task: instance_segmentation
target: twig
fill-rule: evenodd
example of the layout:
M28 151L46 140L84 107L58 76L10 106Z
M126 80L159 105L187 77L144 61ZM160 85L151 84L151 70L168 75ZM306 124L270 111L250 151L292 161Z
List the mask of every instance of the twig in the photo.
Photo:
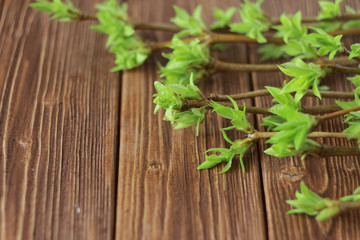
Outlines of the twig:
M360 106L356 106L354 107L345 109L331 113L321 116L318 118L319 124L320 124L326 121L334 118L343 116L351 112L359 111L360 110Z
M308 134L309 139L310 138L349 138L350 134L346 133L332 132L321 132L315 131ZM248 136L249 138L258 139L266 139L270 138L278 133L279 132L256 132L252 134L249 134Z
M301 108L301 112L314 115L322 114L331 113L335 112L342 108L337 105L322 105L318 106L304 106ZM198 108L205 107L210 108L209 104L212 102L208 99L203 99L205 100L186 100L181 110L184 111L193 108ZM246 106L246 112L249 113L268 115L273 115L269 110L268 108ZM229 102L217 102L225 106L232 107L233 105ZM238 109L243 110L243 106L240 105Z
M260 89L262 90L258 90L235 94L224 95L215 93L210 94L210 95L207 99L215 101L229 101L229 100L228 96L234 99L234 100L238 100L251 98L258 97L267 96L271 95L269 91L266 89ZM327 98L349 99L354 99L355 97L353 92L328 91L319 91L322 97ZM317 97L313 94L313 90L305 90L308 94L305 96Z

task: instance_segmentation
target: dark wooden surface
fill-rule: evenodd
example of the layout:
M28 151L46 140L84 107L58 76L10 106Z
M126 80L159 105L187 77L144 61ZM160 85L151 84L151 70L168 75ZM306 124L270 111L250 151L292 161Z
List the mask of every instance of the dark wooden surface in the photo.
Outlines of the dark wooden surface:
M285 212L291 208L284 201L293 198L301 180L305 180L309 187L322 195L336 198L352 192L360 183L360 158L311 159L303 162L296 158L279 159L266 156L262 152L267 146L260 143L245 159L247 172L243 174L237 161L228 173L219 175L222 166L199 172L196 168L204 159L202 152L211 147L226 146L218 129L230 124L213 114L208 115L200 130L200 137L195 137L194 128L173 131L168 122L163 122L161 114L154 115L152 102L153 82L158 79L156 63L162 57L156 56L140 68L122 73L110 73L109 69L113 66L113 56L104 49L105 37L89 30L90 23L60 23L56 21L48 22L48 16L26 8L30 1L0 0L0 239L235 239L360 239L360 211L355 211L328 222L319 224L312 218L305 216L286 216ZM186 1L174 0L138 0L129 2L129 11L133 18L144 21L167 22L173 15L172 4L191 10L198 4L203 4L203 17L209 24L213 6L224 8L239 4L234 0ZM229 94L262 88L267 85L281 85L281 74L253 74L221 73L199 85L205 93L217 92ZM293 13L300 9L304 15L313 16L318 9L316 1L266 0L264 10L273 17L285 11ZM225 52L216 53L220 59L242 63L258 61L256 46L235 45ZM344 76L338 75L323 82L333 90L350 90L350 84L344 84ZM170 34L142 32L144 38L155 40L168 40ZM77 6L91 13L97 0L75 1ZM248 105L266 106L270 104L269 97L246 101ZM340 131L342 127L337 119L322 128ZM344 1L359 10L360 3L355 0ZM344 141L325 140L333 144L348 144ZM251 119L259 127L261 115ZM231 132L230 138L242 137L239 133ZM314 100L307 100L307 104L315 104ZM348 43L357 41L349 38Z

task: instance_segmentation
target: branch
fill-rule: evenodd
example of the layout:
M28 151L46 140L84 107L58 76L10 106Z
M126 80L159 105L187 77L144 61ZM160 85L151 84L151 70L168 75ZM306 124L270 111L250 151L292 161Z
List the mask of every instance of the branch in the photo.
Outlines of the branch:
M354 107L345 109L328 114L324 115L325 116L321 116L318 118L319 124L320 124L328 120L338 117L343 116L351 112L359 111L360 110L360 106L356 106Z
M301 22L304 23L311 23L328 22L332 22L339 21L344 22L352 20L356 20L360 19L360 14L347 14L349 15L344 15L340 16L330 19L324 19L318 20L317 17L303 17ZM282 22L278 19L274 19L272 20L271 21L272 25L280 25L281 23Z
M301 112L314 115L330 113L332 113L341 109L338 105L321 105L319 106L304 106L301 108ZM192 108L198 108L205 107L210 108L209 104L212 102L208 99L203 99L205 100L185 100L185 104L183 106L181 110L185 111ZM258 114L269 115L273 115L269 110L268 108L246 106L246 112L249 113ZM232 102L231 104L230 100L227 102L218 102L218 103L228 107L233 107ZM244 107L240 105L239 107L240 111L244 109Z
M312 138L346 138L346 139L351 135L347 133L331 132L319 132L315 131L310 133L309 133L307 137ZM265 139L270 138L278 133L279 132L254 132L256 133L250 134L248 136L249 138L258 139Z
M339 204L340 210L341 212L345 212L349 210L356 209L360 208L360 201L352 201L348 202L342 202Z
M275 72L280 71L280 70L277 64L245 64L233 63L225 62L215 59L211 59L210 64L207 68L214 70L215 72L224 71L231 71L250 72L254 72L252 71L259 72Z

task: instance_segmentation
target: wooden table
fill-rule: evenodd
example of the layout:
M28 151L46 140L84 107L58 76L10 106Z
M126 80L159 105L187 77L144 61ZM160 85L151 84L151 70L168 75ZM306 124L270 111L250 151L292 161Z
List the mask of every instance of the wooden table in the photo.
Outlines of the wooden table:
M108 72L113 65L113 56L105 51L105 36L89 30L90 22L68 23L49 21L48 16L28 8L29 0L0 0L0 239L192 239L360 239L360 211L354 211L328 222L318 223L313 218L302 215L284 215L291 207L284 201L293 198L301 180L305 181L310 188L323 196L335 198L351 193L360 183L360 158L335 158L300 161L299 157L278 159L263 154L264 144L257 145L246 158L247 173L242 172L238 163L226 174L217 174L222 166L199 172L196 168L204 159L202 152L211 147L226 146L219 129L228 124L214 114L208 115L200 130L200 137L195 137L194 128L173 131L168 122L163 122L161 113L154 116L152 98L154 81L159 79L155 62L161 59L159 55L135 70L116 73ZM239 4L234 0L184 0L129 1L129 11L135 20L166 22L173 16L172 4L193 10L197 4L203 4L203 16L209 24L213 6L227 8ZM228 94L263 88L267 85L281 86L283 76L279 73L265 74L221 73L199 87L207 94L215 91ZM294 13L300 9L304 15L315 16L318 10L317 1L267 0L262 7L270 16L278 16L283 12ZM258 62L255 45L238 45L218 55L222 59L239 63ZM337 75L322 82L337 90L352 90L351 85L344 82L345 76ZM93 5L100 0L76 0L75 5L93 14ZM143 32L144 38L155 40L170 39L170 34ZM270 98L258 98L248 101L248 105L271 106ZM322 130L342 131L343 127L338 119L327 124ZM360 1L348 0L344 3L360 10ZM326 143L346 145L346 141L326 139ZM262 115L251 120L258 126ZM317 100L309 99L306 104L315 104ZM347 38L347 44L360 39ZM241 137L232 132L231 138Z

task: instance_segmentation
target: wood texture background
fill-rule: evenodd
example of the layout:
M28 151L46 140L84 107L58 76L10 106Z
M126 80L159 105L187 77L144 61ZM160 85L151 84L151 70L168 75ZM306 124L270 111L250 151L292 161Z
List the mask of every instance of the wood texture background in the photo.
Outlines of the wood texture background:
M219 130L230 123L210 113L200 128L200 137L195 137L194 128L173 131L168 123L163 121L161 113L154 116L152 102L153 82L158 79L156 63L163 60L158 55L139 68L121 73L110 73L109 69L113 66L113 56L104 49L105 36L89 30L90 22L70 23L49 22L46 15L27 8L30 0L0 0L0 239L236 239L360 239L360 211L354 211L320 225L311 217L284 215L291 208L284 201L293 198L301 180L305 180L309 187L322 195L336 198L352 192L360 183L360 158L311 159L303 162L296 158L279 159L266 156L262 152L267 146L260 143L245 159L247 172L243 174L237 161L228 173L219 175L222 166L200 172L196 168L204 159L203 153L207 148L226 146ZM204 19L209 23L213 7L227 8L239 4L234 0L183 0L129 1L129 13L136 20L166 22L173 16L172 4L191 10L202 3ZM281 85L283 76L279 74L255 74L221 73L201 84L200 88L207 94L215 92L230 94L262 88L267 85ZM301 10L304 15L313 16L318 10L317 1L266 0L263 8L270 16L278 16L285 11L291 13ZM233 45L225 52L215 54L221 59L240 63L258 62L255 45ZM323 82L333 90L350 90L351 85L344 83L345 77L338 75ZM100 0L76 0L75 5L93 14L93 5ZM159 32L154 33L143 31L142 37L153 40L167 40L171 35ZM248 105L269 106L269 97L246 101ZM323 130L341 131L340 121L336 120L324 126ZM345 0L344 3L360 9L360 3L355 0ZM345 141L326 139L330 144L349 144ZM261 115L251 119L259 127ZM232 131L230 138L237 138L242 136ZM348 44L360 39L347 39ZM308 104L316 104L310 98Z

